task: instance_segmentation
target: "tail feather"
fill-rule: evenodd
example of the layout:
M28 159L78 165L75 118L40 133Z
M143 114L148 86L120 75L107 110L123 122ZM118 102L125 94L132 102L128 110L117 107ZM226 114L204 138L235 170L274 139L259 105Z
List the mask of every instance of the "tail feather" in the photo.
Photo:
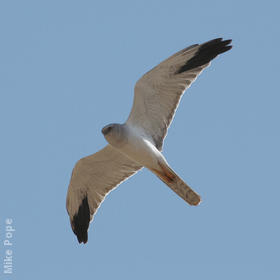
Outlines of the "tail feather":
M177 175L172 169L167 166L160 164L161 168L162 168L162 172L161 172L157 170L151 170L167 185L178 195L188 203L191 205L198 205L201 201L200 196Z

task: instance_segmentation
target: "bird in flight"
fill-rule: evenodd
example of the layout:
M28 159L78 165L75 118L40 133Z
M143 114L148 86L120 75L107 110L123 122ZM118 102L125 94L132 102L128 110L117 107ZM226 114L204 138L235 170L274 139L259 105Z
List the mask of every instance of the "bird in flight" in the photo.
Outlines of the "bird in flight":
M211 60L232 48L231 41L218 38L202 44L196 44L188 47L176 53L142 76L135 85L133 106L127 121L123 124L116 123L107 125L101 130L108 143L103 149L92 155L83 158L78 161L73 169L67 195L66 205L73 231L77 237L79 243L86 243L88 239L88 232L89 224L106 195L121 183L142 168L146 167L190 205L198 205L201 197L182 180L169 165L162 153L163 141L173 118L181 97L185 91L203 70L209 65Z

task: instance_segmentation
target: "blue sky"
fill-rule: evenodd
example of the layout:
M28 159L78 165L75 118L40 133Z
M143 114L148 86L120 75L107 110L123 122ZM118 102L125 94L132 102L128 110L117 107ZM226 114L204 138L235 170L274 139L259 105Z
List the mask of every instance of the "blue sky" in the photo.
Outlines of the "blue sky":
M279 279L280 228L279 223L279 145L280 141L279 124L279 7L278 1L146 1L0 1L0 51L1 187L0 210L1 264L5 256L5 219L13 219L13 275L4 275L1 267L1 279L96 279ZM141 75L175 52L189 45L206 41L217 37L232 38L234 49L218 58L204 71L183 97L165 142L164 155L176 172L201 194L203 202L199 207L190 207L147 170L143 170L110 194L100 208L89 230L89 243L80 246L72 232L65 206L65 199L72 168L79 158L93 153L107 144L100 131L107 123L125 121L132 105L134 84Z

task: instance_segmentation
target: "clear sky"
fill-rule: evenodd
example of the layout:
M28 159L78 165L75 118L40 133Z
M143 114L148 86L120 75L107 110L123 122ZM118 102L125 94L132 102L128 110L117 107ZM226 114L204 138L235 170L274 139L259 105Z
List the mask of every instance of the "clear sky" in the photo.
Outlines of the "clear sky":
M182 279L280 279L279 172L279 145L280 141L279 122L279 64L280 26L278 1L211 0L155 1L32 1L0 1L0 78L1 160L0 233L1 279ZM184 95L164 145L164 155L176 172L201 194L203 201L199 207L190 207L146 169L124 183L106 198L89 229L89 242L85 245L79 245L71 229L65 205L66 194L73 166L78 159L96 152L106 144L100 129L109 122L125 122L132 104L134 84L141 75L175 52L191 44L204 42L217 37L232 38L234 48L229 52L220 56L202 74ZM7 249L12 249L13 275L3 275L3 264ZM11 246L4 245L8 235ZM6 219L12 219L11 225L6 225Z

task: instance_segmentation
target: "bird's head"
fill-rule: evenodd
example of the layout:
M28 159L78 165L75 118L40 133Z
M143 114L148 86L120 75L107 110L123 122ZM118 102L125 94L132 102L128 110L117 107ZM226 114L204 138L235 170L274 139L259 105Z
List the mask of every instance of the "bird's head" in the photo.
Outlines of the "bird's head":
M124 143L125 139L125 133L124 126L120 124L110 124L103 127L102 132L106 140L113 146L118 148Z
M113 133L114 129L115 131L115 127L116 125L114 124L109 124L102 128L102 132L104 136L104 137L109 135L109 134Z

